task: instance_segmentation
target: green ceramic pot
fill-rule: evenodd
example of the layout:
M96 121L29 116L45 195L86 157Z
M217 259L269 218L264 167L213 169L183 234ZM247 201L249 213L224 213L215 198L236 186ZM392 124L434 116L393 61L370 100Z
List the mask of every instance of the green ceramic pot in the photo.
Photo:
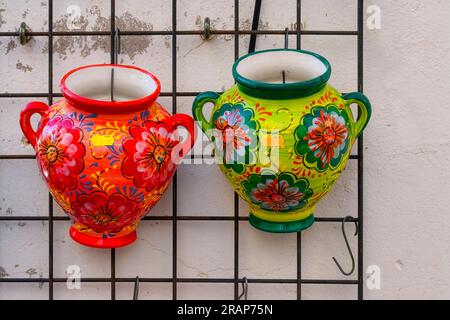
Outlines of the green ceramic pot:
M242 57L233 66L233 74L236 84L221 95L214 92L205 92L198 95L193 104L193 115L210 140L214 143L216 161L234 189L250 206L250 223L257 228L265 231L282 233L289 232L298 232L311 226L314 220L313 214L317 204L330 190L346 166L352 146L367 124L371 115L371 104L363 94L356 92L343 95L327 83L331 74L331 66L325 58L312 52L287 49L276 49L256 52ZM205 119L202 106L209 102L214 104L210 120ZM356 121L349 105L356 103L359 107L359 117Z

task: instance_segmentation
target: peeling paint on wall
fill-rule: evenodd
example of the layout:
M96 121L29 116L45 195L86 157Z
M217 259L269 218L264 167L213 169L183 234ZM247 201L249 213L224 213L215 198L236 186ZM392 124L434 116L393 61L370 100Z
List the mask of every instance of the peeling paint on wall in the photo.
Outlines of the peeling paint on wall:
M17 49L17 41L13 38L11 38L9 42L7 44L6 49L6 53L4 54L7 54L14 50L16 47Z
M29 9L27 9L22 13L22 17L24 20L27 16L29 12Z
M222 30L227 30L227 23L220 17L215 18L210 18L211 29ZM239 30L251 30L252 23L250 19L246 19L241 21L239 25ZM207 18L200 15L198 15L195 20L195 25L197 29L204 30L204 19ZM269 30L269 21L262 21L260 18L259 23L259 27L258 25L259 30ZM226 41L231 41L235 36L231 34L227 35L215 35L218 39L222 39ZM265 38L268 36L266 35L262 35L259 37ZM230 18L233 19L233 15L231 15ZM185 11L185 17L187 14Z
M5 11L5 9L0 9L0 27L4 26L2 25L6 23L6 20L4 20L3 15L3 14Z
M252 23L250 19L246 19L240 22L240 30L251 30ZM264 21L260 19L258 23L258 30L267 30L271 27L269 27L269 23L268 21Z
M9 275L5 269L4 267L0 266L0 278L4 278L9 276Z
M72 37L55 37L54 52L59 55L59 59L66 60L69 55L74 54L77 50L81 50L80 55L84 58L92 54L93 51L101 50L106 53L110 52L110 36L94 36L84 37L74 36ZM71 22L77 30L86 31L89 26L89 21L95 20L91 28L94 31L108 30L110 26L110 17L106 17L102 16L99 6L93 6L86 10L86 14ZM137 55L145 52L152 42L151 36L129 36L131 37L121 36L121 55L127 55L131 60ZM149 31L153 30L153 25L138 19L127 11L116 17L116 25L121 30L144 30ZM65 15L54 22L54 31L70 31L68 27L69 15ZM48 53L48 47L44 46L43 53ZM170 42L164 44L170 46Z
M17 69L23 72L31 72L33 69L30 65L26 64L21 63L23 62L18 61L16 64L16 69Z
M121 37L121 54L125 54L129 56L130 59L133 59L136 55L144 53L149 46L152 42L152 38L148 36L132 36L128 37ZM153 25L149 23L139 20L131 15L129 12L125 12L125 13L118 17L116 22L117 26L120 30L125 30L129 29L136 30L144 30L149 31L153 30Z

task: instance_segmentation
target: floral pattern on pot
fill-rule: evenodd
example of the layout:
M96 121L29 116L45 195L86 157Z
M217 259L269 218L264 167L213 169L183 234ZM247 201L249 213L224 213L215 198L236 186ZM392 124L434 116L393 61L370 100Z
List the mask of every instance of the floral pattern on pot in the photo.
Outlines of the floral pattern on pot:
M125 139L123 143L123 148L126 155L122 165L122 174L129 179L133 179L134 184L139 187L143 187L148 191L163 187L172 176L176 170L176 166L172 158L172 153L175 147L179 142L176 138L172 128L164 122L156 122L149 120L138 126L132 126L129 130L130 137Z
M101 191L97 191L90 194L82 194L77 197L77 201L72 204L72 208L75 216L79 222L97 232L101 233L114 230L118 231L122 228L134 222L140 211L138 204L134 201L119 193L115 193L109 196L105 193Z
M339 110L335 105L330 105L326 107L317 107L313 108L311 113L303 117L300 125L295 130L295 152L299 155L303 156L303 161L306 167L317 169L321 173L329 168L333 169L338 167L349 148L349 121L348 116L345 110Z
M309 198L310 198L313 193L309 186L308 180L302 178L298 179L291 173L286 172L278 175L272 172L267 172L267 171L261 174L254 174L249 176L248 180L243 182L243 186L250 201L255 204L266 210L281 212L299 209L305 207Z
M78 174L83 171L84 165L85 148L82 143L83 133L80 128L76 127L71 119L57 116L50 120L44 129L41 136L38 150L39 158L38 163L42 171L44 177L51 187L60 192L66 189L70 190L76 188L78 181Z
M61 81L62 98L51 105L38 101L29 102L21 112L19 123L25 137L34 149L40 171L55 201L71 219L69 234L78 243L97 248L119 248L133 243L137 238L136 229L141 218L147 215L168 188L177 166L193 146L195 139L194 121L190 116L180 113L171 116L157 101L161 89L159 80L147 71L133 66L97 64L76 68L65 75ZM91 78L96 74L113 72L119 70L116 74L118 79L115 99L109 99L109 79ZM32 126L31 120L34 114L40 115L40 121L37 127Z
M252 109L246 108L243 103L231 104L233 103L227 103L214 112L212 120L214 124L213 137L214 142L217 152L221 152L221 157L225 166L229 169L233 169L237 173L242 173L244 170L244 165L251 165L255 160L255 151L257 147L256 131L258 127L258 123L254 118L254 113Z

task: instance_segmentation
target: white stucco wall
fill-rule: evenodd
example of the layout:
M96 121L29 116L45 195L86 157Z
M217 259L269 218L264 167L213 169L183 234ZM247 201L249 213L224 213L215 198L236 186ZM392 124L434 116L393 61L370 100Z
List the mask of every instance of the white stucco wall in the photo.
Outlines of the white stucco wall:
M373 118L365 133L365 218L364 233L365 267L376 264L381 270L381 290L365 290L365 299L450 298L450 235L449 210L450 116L445 103L449 99L450 67L447 62L450 51L448 24L450 5L446 0L366 0L366 7L372 4L381 7L381 30L365 30L365 92L373 103ZM233 222L178 222L178 277L233 277ZM232 84L231 67L234 57L234 40L232 36L219 36L207 43L197 36L178 36L177 41L177 91L223 90ZM48 277L48 224L44 222L1 222L0 227L0 277ZM296 278L296 236L267 234L251 228L246 221L240 224L240 275L250 278ZM116 250L116 277L172 277L172 223L166 221L156 222L144 221L139 228L138 242L129 247ZM216 167L205 165L182 165L178 171L178 215L233 215L233 192ZM23 47L16 39L0 38L0 92L47 92L47 38L37 37ZM47 191L39 176L34 160L0 160L0 215L46 215L48 208ZM335 255L348 268L349 262L338 223L317 224L302 234L303 278L345 278L339 272L331 259ZM54 277L64 277L68 265L80 265L84 277L109 277L110 252L84 247L73 242L68 235L68 221L56 221L54 225ZM302 36L302 48L324 54L333 64L332 84L343 92L355 91L357 87L356 36ZM137 65L153 72L161 79L163 91L171 91L171 36L123 37L120 62ZM109 61L109 36L54 38L54 91L58 90L59 78L70 69L79 65ZM356 0L302 0L303 23L306 30L356 30ZM171 1L131 1L117 1L118 26L123 30L171 30ZM179 0L178 5L178 30L201 29L204 17L209 16L215 28L233 30L234 1ZM14 31L23 20L35 31L47 31L47 1L3 0L0 4L0 31ZM32 148L24 145L18 123L19 111L30 99L0 99L0 154L32 154ZM356 215L357 187L356 162L351 162L333 192L317 209L317 217ZM66 29L66 7L74 4L79 6L83 17L79 25L86 30L109 30L109 1L80 0L74 1L54 1L55 30ZM262 1L261 28L281 30L295 22L295 1ZM233 298L233 284L182 284L177 285L179 298ZM333 286L303 285L302 292L305 299L352 299L356 297L356 286ZM14 298L43 299L48 297L48 284L0 284L0 299ZM82 284L82 290L67 290L64 283L55 284L55 298L109 298L109 284ZM296 299L296 285L249 284L249 298ZM141 283L140 298L171 298L171 283ZM240 27L249 29L254 2L241 0ZM284 41L283 36L260 36L257 41L257 49L281 47ZM152 213L156 215L172 215L172 194L170 189ZM132 284L117 284L117 298L132 298ZM177 103L179 112L189 113L193 97L179 97ZM241 36L240 54L247 52L249 36ZM163 97L159 101L171 110L171 98ZM247 215L246 204L242 202L240 214ZM55 215L63 215L62 210L55 205ZM356 250L356 240L350 235L352 247ZM295 39L291 36L290 46L295 47Z
M367 32L365 47L366 58L365 65L365 88L375 107L374 117L371 125L366 132L366 229L366 263L381 265L383 274L383 291L367 292L367 297L383 298L450 298L450 282L448 272L450 266L449 247L450 214L449 181L450 130L448 126L450 118L445 106L449 96L449 76L450 67L447 62L450 52L450 45L447 18L450 13L450 4L445 1L379 1L383 15L382 30L375 32Z

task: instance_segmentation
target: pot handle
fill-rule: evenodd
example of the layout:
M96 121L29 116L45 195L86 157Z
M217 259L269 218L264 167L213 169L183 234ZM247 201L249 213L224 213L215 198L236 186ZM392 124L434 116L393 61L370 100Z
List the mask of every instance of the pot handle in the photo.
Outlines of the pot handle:
M179 126L185 127L188 132L190 137L190 143L189 148L186 152L190 150L193 146L195 142L196 132L194 122L194 120L188 115L180 113L181 114L176 114L172 116L168 119L170 125L175 129Z
M372 111L371 104L367 97L363 94L359 92L351 92L353 93L344 94L343 97L345 101L345 105L349 108L350 104L356 103L359 107L361 111L360 114L359 119L356 121L354 130L356 139L360 136L367 125L371 117Z
M212 124L205 119L203 112L203 107L205 103L210 102L215 106L220 95L215 92L209 91L198 94L193 103L192 111L194 119L199 122L202 130L210 138L209 130L212 128Z
M31 102L21 111L20 116L20 125L23 133L32 146L35 147L37 142L36 132L33 129L31 125L31 116L37 112L42 118L46 115L49 109L48 105L42 102Z

